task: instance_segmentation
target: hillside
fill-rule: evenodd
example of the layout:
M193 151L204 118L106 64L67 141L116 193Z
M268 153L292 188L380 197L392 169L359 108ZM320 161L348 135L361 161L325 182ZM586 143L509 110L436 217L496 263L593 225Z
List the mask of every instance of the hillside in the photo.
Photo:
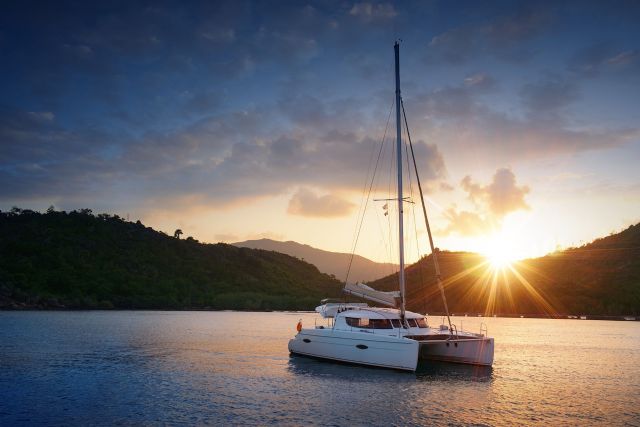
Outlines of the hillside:
M619 233L600 239L581 247L558 252L539 258L525 260L514 263L513 269L493 270L480 255L460 252L439 252L439 258L449 306L452 313L478 313L510 315L519 314L582 314L603 315L640 314L640 223ZM441 298L434 277L433 261L430 255L407 269L408 304L410 309L429 312L444 312ZM397 275L391 275L369 284L378 289L397 289Z
M244 248L223 244L202 244L191 238L179 240L137 223L127 222L117 216L102 214L94 216L89 209L67 213L50 210L45 214L15 208L10 212L0 213L0 307L9 308L171 308L176 309L195 308L263 310L268 309L313 309L321 298L340 295L341 284L308 263L287 255L274 252Z
M291 241L284 242L267 239L262 239L258 240L250 240L232 244L236 246L267 250L283 253L302 259L315 265L320 271L334 276L341 281L345 280L351 254L326 251L302 244ZM386 263L378 263L355 254L349 276L349 282L362 281L371 281L385 276L397 270L397 265Z

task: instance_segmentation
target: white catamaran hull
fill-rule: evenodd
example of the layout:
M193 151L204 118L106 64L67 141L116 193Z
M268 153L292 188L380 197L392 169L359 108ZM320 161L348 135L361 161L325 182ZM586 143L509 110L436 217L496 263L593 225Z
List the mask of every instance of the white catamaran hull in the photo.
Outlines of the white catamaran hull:
M433 360L487 366L492 366L494 355L494 338L467 339L461 338L456 340L437 340L419 341L419 358L423 360Z
M416 371L419 348L419 343L414 340L401 337L379 335L363 332L348 332L329 329L304 329L289 341L288 348L291 353L296 354L350 363L402 370Z

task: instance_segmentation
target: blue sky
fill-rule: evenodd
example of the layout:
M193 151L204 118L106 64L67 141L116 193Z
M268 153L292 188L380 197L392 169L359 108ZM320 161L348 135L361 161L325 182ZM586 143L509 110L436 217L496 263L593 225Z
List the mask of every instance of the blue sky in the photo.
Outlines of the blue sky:
M0 210L16 206L42 210L52 205L65 210L84 208L130 216L170 233L177 227L205 242L230 241L263 236L294 240L331 250L348 251L370 152L380 140L393 97L393 41L401 38L403 96L423 175L426 180L440 247L482 251L482 241L504 234L508 224L521 224L507 234L520 234L517 245L524 255L540 254L555 247L577 244L640 221L640 125L640 4L634 1L577 2L345 2L32 2L3 3L0 24ZM379 260L373 239L358 250Z

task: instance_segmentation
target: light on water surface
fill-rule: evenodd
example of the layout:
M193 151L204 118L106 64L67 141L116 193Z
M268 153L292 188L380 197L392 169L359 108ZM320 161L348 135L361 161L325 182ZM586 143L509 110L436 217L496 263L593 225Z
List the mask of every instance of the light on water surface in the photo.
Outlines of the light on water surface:
M422 363L415 374L338 364L290 356L286 347L300 317L306 328L314 324L316 315L309 313L161 312L113 312L6 312L0 315L0 425L32 424L99 425L156 423L277 425L452 425L475 424L498 425L547 425L632 424L640 422L640 411L637 404L640 393L640 324L633 322L489 318L453 318L466 330L477 332L481 322L487 323L496 343L494 367L489 369L460 365ZM430 324L438 324L440 318L430 318Z

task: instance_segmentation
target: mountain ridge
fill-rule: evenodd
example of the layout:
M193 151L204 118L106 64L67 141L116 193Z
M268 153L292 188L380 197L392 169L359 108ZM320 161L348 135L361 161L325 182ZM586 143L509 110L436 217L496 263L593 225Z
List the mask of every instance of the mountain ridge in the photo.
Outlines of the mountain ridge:
M231 245L267 250L271 250L300 258L305 260L315 265L320 271L334 276L340 280L345 282L351 254L345 253L328 251L316 248L309 245L293 241L280 241L269 239L259 239L233 243ZM359 255L354 255L349 275L350 282L361 281L371 281L385 276L397 270L397 265L389 263L379 263Z

